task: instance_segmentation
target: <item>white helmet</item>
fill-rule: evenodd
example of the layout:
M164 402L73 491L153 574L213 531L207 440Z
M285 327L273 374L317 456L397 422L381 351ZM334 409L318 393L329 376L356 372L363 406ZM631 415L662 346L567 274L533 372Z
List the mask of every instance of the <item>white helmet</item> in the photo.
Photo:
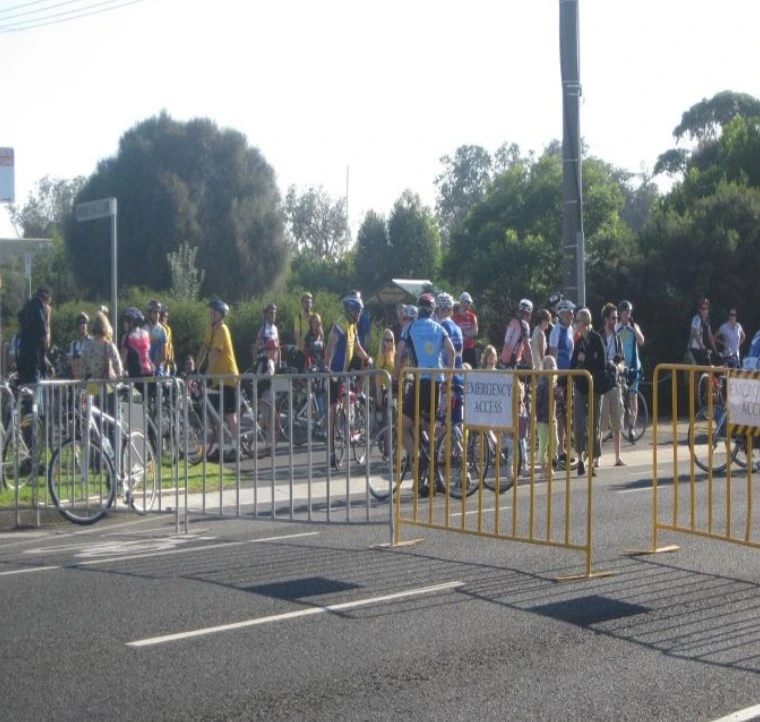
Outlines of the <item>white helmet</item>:
M471 295L467 292L463 292L460 296L460 303L465 302L472 304L472 299Z
M525 312L532 313L533 309L533 303L528 299L521 299L518 304L518 312Z
M575 304L568 299L564 299L557 305L557 312L561 313L565 311L574 311L576 308Z
M437 295L436 300L436 309L441 310L449 310L453 309L454 304L454 300L452 295L446 292L442 292Z
M411 304L403 306L403 315L407 318L414 320L414 319L418 318L418 308L414 305Z

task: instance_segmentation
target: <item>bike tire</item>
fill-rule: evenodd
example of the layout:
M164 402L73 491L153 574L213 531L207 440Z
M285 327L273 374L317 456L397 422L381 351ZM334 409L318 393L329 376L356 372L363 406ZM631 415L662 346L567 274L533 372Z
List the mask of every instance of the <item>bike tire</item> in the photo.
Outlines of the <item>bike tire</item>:
M708 407L708 398L710 386L710 375L706 373L702 373L699 378L697 386L697 412Z
M113 464L97 442L91 442L88 449L80 439L68 439L53 453L48 470L48 488L52 502L65 519L80 525L90 525L101 519L113 503L115 495L115 486ZM89 463L85 469L81 464L86 457Z
M497 450L493 439L489 438L490 451L488 472L484 477L483 482L488 489L495 492L498 484L500 494L509 491L515 484L515 445L513 435L505 434L503 438L500 450ZM517 446L517 468L518 474L522 463L522 451L518 441ZM496 456L500 452L499 477L497 481L495 468Z
M187 461L191 465L196 465L200 463L204 457L213 441L213 437L209 438L209 433L204 433L202 421L194 408L190 407L187 412L187 425L185 426L184 416L180 416L179 443L181 454ZM185 427L187 430L187 443L185 443Z
M705 472L720 473L726 470L729 462L729 457L735 458L737 451L735 442L733 445L733 449L729 452L726 437L726 418L724 413L714 413L711 420L706 409L702 409L695 417L689 436L690 451L696 465Z
M157 488L157 466L154 452L151 444L144 434L138 431L132 431L129 435L129 441L122 446L122 470L125 480L127 504L137 513L143 515L151 509L155 501Z
M21 489L29 483L31 479L41 473L44 477L46 471L44 465L48 454L44 428L40 419L32 414L26 414L20 419L17 439L12 428L6 431L3 443L3 466L2 483L7 489L15 491L17 487ZM15 477L14 460L18 457L18 483Z
M459 499L464 495L469 497L477 491L480 479L480 474L467 452L467 444L461 427L457 425L451 428L450 442L447 442L445 434L441 435L436 442L436 478L441 480L452 497ZM447 455L447 445L450 452Z
M625 432L632 434L634 443L640 440L645 434L648 424L648 406L645 398L641 391L636 390L637 406L637 412L635 418L627 419L632 422L630 426L626 426ZM627 414L631 413L626 405Z
M747 442L747 437L744 435L734 435L734 450L733 459L740 468L746 469L748 465ZM760 439L756 438L751 439L752 446L750 466L753 472L760 470Z
M387 499L392 493L394 486L396 452L398 440L395 430L390 426L386 426L374 435L370 444L366 463L369 467L369 490L373 497L381 501Z

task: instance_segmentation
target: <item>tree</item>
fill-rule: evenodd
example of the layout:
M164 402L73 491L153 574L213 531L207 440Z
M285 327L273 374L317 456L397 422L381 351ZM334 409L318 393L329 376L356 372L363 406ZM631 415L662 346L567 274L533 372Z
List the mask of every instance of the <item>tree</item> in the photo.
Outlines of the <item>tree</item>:
M172 279L171 293L175 298L187 300L194 300L198 298L206 271L200 270L196 267L197 247L191 248L188 243L182 242L176 252L170 252L167 257L169 263Z
M37 192L29 194L27 201L21 206L13 204L9 206L10 219L16 231L21 237L32 238L50 237L56 232L62 236L65 222L73 210L75 198L85 183L85 178L80 176L72 179L51 178L47 175L37 182Z
M435 277L440 266L440 236L431 210L423 205L419 196L406 189L395 203L388 221L389 256L392 260L391 274L398 277L416 278Z
M729 124L735 117L760 117L760 100L748 94L729 91L721 91L709 99L705 98L691 107L683 113L681 121L672 133L678 142L685 134L692 140L701 141L713 139L717 137L725 126Z
M260 294L278 285L287 269L289 252L284 235L284 219L273 170L257 149L249 147L243 134L233 130L221 130L208 118L176 123L164 112L129 129L120 140L117 156L102 160L77 197L78 202L114 196L119 202L119 285L136 285L168 290L172 283L168 254L177 251L182 242L198 249L197 265L205 269L203 293L223 293L226 299L233 300ZM106 221L79 223L69 216L65 234L76 277L84 293L105 295L110 281L104 269L109 267L110 257Z
M321 187L309 187L299 196L295 186L290 186L287 192L285 202L285 210L290 238L291 249L295 254L309 259L338 258L345 253L350 242L347 226L345 200L333 201L327 192Z
M383 216L373 211L368 211L358 232L355 250L356 285L369 292L391 278L396 266L389 241L386 221Z

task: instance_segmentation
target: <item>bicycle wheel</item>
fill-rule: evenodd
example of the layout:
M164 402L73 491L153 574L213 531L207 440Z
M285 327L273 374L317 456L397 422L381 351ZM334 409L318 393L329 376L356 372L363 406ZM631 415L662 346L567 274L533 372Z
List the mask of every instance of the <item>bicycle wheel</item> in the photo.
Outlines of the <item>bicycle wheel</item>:
M391 494L394 482L395 468L395 457L397 441L396 431L390 426L386 426L373 436L365 462L369 467L369 490L373 497L379 500L384 500Z
M696 465L702 470L720 474L727 468L729 460L729 452L732 459L737 455L736 444L730 453L726 436L726 419L724 411L719 411L714 414L712 420L708 415L707 409L703 409L696 415L689 439L690 451Z
M3 484L10 490L23 488L31 479L39 474L45 475L45 464L47 460L47 444L43 426L41 420L32 414L25 414L19 423L18 434L14 434L12 426L6 431L3 446ZM14 460L18 458L18 483L15 476Z
M697 411L701 410L707 407L708 403L708 398L710 386L710 376L706 373L702 373L699 378L697 388Z
M351 434L351 445L353 457L357 463L362 465L374 432L373 425L375 417L374 412L375 408L373 400L367 398L363 400L359 399L353 406ZM367 435L368 431L368 418L369 420L369 436Z
M276 416L278 420L278 427L279 434L283 441L288 442L291 440L290 429L290 393L277 393L275 399ZM292 395L292 405L294 417L298 410L304 406L306 399L306 391L294 389ZM295 417L294 420L294 436L296 432L295 427ZM299 443L304 443L305 439Z
M501 440L498 486L500 493L506 492L514 486L515 480L515 447L513 435L504 433ZM489 471L484 477L484 485L491 490L496 492L497 482L495 464L497 450L494 440L490 440L492 454L489 459ZM517 468L518 474L522 461L522 452L518 442L516 449L517 457Z
M342 406L337 406L335 413L335 419L333 429L333 439L332 454L334 456L337 468L340 468L343 462L350 433L350 424L347 424L346 409Z
M81 525L92 524L104 516L114 500L115 493L114 472L111 461L95 441L87 445L80 440L70 440L64 442L53 454L48 470L48 487L51 499L62 515L68 520Z
M179 436L178 443L181 456L187 459L188 463L192 465L196 465L201 462L213 442L213 436L204 433L202 421L193 407L190 407L187 413L187 424L185 425L184 415L180 413L179 428ZM185 429L187 433L187 439L185 439Z
M460 500L463 495L470 496L477 490L479 481L479 470L473 465L473 460L466 452L466 443L461 425L454 425L451 431L450 439L448 443L445 435L441 435L436 442L436 465L435 472L437 481L440 478L448 489L451 496Z
M752 447L751 456L751 461L748 458L747 436L734 434L732 437L735 451L733 457L737 465L746 470L749 460L753 472L760 470L760 438L754 437L751 440Z
M291 428L291 418L288 404L286 402L284 410L281 410L282 425L285 433L290 436L290 439L294 445L300 446L306 443L310 437L308 425L308 405L310 401L306 391L294 391L293 398L292 431ZM316 409L312 406L312 424L316 419Z
M156 496L157 478L157 467L153 450L149 441L140 431L134 431L129 434L129 441L122 446L122 474L125 481L125 498L130 507L139 514L144 514L152 508Z

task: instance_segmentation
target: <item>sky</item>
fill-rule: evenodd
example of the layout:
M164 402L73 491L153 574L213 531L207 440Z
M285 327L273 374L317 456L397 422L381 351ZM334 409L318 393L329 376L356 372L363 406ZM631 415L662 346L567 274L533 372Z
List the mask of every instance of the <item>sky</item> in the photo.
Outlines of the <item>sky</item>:
M386 0L382 3L345 0L213 0L0 0L0 60L1 66L0 147L14 147L16 200L21 205L42 177L69 178L93 173L99 161L116 154L120 137L134 125L165 110L175 121L203 117L242 132L274 168L279 188L322 186L336 199L347 194L353 236L368 210L387 213L407 187L434 208L436 176L441 172L440 158L464 144L478 144L493 152L503 142L516 142L524 152L540 150L563 134L559 53L559 0L470 0L466 3L419 0ZM581 132L590 153L633 173L653 168L658 155L674 145L672 131L690 105L725 89L760 96L755 37L760 23L759 0L636 0L580 0ZM0 236L15 236L4 208L0 213Z

